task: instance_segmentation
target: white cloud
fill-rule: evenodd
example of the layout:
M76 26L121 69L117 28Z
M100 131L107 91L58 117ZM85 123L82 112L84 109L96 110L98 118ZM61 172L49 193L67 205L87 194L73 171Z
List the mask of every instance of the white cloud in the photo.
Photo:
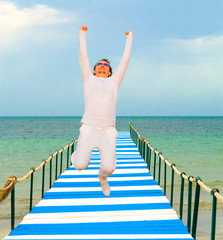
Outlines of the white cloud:
M223 63L223 36L215 37L209 36L190 40L178 39L165 40L151 49L147 49L144 53L135 53L136 57L131 59L129 68L127 74L128 80L123 82L129 90L136 98L140 98L142 100L149 100L156 99L158 102L161 97L169 99L171 101L187 101L189 98L196 106L196 101L202 101L206 99L211 100L218 96L223 97L223 73L222 69Z
M171 61L167 64L165 64L166 71L168 76L171 76L175 79L181 79L186 81L191 88L192 92L193 92L192 88L196 88L205 89L207 93L214 90L214 89L223 91L223 70L222 72L223 60L222 56L223 54L223 36L205 36L199 38L188 40L180 39L176 39L168 40L166 44L170 44L170 53L173 55L170 57ZM170 69L171 73L168 73L168 69Z
M32 8L27 8L19 9L19 7L13 3L11 2L1 1L0 4L0 26L3 26L7 28L15 29L27 26L40 25L50 24L67 21L70 19L65 17L57 10L52 8L47 7L47 5L39 5L41 4L36 5Z
M192 53L195 54L217 54L214 56L218 56L220 52L221 54L223 51L223 36L206 36L202 37L188 40L182 39L171 39L164 41L168 44L173 48L180 50L183 52L188 51L192 54Z
M33 28L38 27L43 28L47 26L50 26L61 23L65 23L72 20L72 18L68 16L64 13L56 9L48 7L47 5L38 4L30 8L22 8L12 2L6 1L0 1L0 43L4 45L8 46L15 42L15 39L24 34L21 33L25 32L25 35L28 36L28 32L33 32ZM41 31L38 32L41 33Z

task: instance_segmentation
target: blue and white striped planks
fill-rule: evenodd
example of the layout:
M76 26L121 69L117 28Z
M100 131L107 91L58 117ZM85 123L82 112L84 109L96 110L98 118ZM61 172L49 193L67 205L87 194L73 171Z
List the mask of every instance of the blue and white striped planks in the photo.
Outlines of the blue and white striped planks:
M98 172L100 165L100 156L98 150L93 150L91 158L91 162L87 170L81 171L75 170L73 166L69 167L64 173L59 176L49 191L45 193L43 198L13 231L5 239L67 239L85 239L89 240L98 239L102 240L109 239L123 240L130 239L138 240L142 239L179 240L189 240L193 239L175 212L171 207L167 199L156 182L149 173L146 164L140 155L136 146L131 139L128 132L119 132L117 143L116 155L117 159L117 166L115 171L108 179L111 189L111 193L109 197L103 195L98 178Z

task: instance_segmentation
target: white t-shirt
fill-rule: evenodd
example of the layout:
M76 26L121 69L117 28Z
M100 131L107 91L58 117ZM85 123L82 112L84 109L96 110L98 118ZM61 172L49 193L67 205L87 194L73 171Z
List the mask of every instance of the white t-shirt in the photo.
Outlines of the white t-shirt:
M89 61L87 52L86 41L86 32L80 29L79 34L79 58L81 67L83 84L84 84L84 93L85 111L80 123L83 123L98 127L102 127L115 126L116 122L116 108L118 92L120 86L127 68L131 52L132 43L133 35L131 31L127 37L124 53L122 57L121 61L116 71L112 75L111 77L105 78L99 78L95 76L92 72Z

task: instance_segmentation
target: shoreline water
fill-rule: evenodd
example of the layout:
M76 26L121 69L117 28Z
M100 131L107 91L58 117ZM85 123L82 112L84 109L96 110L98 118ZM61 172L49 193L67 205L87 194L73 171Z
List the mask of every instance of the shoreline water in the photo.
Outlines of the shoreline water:
M128 131L128 125L131 121L141 135L150 141L151 145L163 153L163 156L168 159L171 163L175 163L177 167L180 171L186 171L187 175L201 176L204 182L207 186L212 188L216 187L223 191L222 167L223 123L223 117L117 117L117 123L116 127L118 131ZM0 180L2 187L8 176L12 173L19 177L23 177L28 172L31 167L36 167L51 154L65 146L74 139L78 137L81 117L18 117L14 118L10 117L0 117L0 147L1 173ZM29 193L24 198L24 192L29 192L29 180L26 184L18 184L22 187L16 187L16 196L21 199L16 206L16 211L22 215L28 212L28 207L27 200ZM218 203L218 209L219 207L217 223L223 223L223 217L222 204ZM208 229L206 222L207 211L202 210L201 219L203 229ZM9 225L11 220L7 217L0 219L0 232L5 231L5 221L9 221ZM208 196L203 199L200 207L205 209ZM41 193L40 189L34 193L37 203ZM36 182L41 181L41 172L36 178ZM19 207L20 203L27 206ZM176 187L176 197L179 191ZM217 234L223 227L218 228ZM207 239L201 237L200 239Z

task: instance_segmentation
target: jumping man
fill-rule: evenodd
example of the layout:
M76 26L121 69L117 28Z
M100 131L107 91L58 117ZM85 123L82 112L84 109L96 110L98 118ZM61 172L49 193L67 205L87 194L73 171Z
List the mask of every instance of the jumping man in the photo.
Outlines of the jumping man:
M123 56L117 69L113 74L110 63L107 59L103 59L97 62L92 73L88 57L86 43L86 33L88 29L86 26L81 26L79 32L79 59L82 73L82 77L84 88L84 93L85 111L81 121L80 133L76 150L71 157L72 165L78 170L82 170L87 168L90 161L92 150L96 148L100 151L100 156L101 160L100 163L99 178L102 190L105 196L110 196L110 188L106 178L112 174L116 167L116 139L118 135L115 127L116 121L116 107L118 92L125 73L127 68L131 52L133 33L130 31L126 32L127 39Z

